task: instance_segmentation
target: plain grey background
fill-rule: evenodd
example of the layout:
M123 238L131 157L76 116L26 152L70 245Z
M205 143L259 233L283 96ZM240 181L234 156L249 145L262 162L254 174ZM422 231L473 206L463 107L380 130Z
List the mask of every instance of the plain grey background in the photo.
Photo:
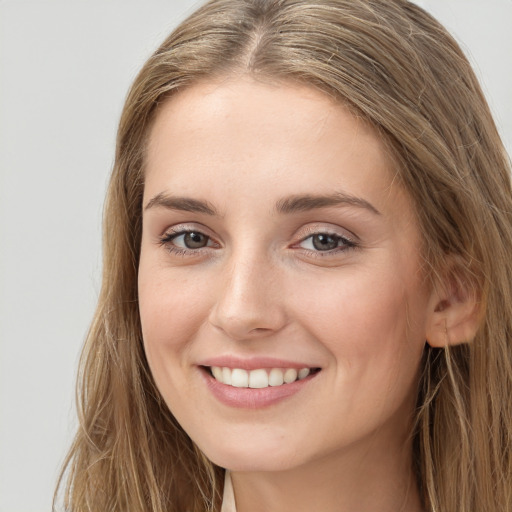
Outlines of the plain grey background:
M126 92L140 66L170 30L201 2L186 0L0 0L0 512L49 512L55 479L76 425L73 400L75 375L80 348L93 313L101 276L101 213L104 192L114 153L115 130ZM512 0L418 0L454 33L476 67L510 154L512 147Z

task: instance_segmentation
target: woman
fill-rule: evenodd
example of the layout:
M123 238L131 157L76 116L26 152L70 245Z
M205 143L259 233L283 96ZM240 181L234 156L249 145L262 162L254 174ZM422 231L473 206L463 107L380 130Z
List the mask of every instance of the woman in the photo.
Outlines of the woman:
M67 461L69 475L65 507L70 510L150 511L251 510L512 511L512 340L511 192L508 160L478 84L460 48L439 24L417 6L402 0L212 0L177 28L146 63L128 95L119 128L116 160L105 209L104 274L101 296L82 359L80 383L80 428Z

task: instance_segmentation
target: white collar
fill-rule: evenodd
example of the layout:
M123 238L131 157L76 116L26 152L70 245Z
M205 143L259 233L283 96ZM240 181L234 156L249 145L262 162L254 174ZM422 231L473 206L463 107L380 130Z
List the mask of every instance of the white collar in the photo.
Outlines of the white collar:
M236 508L235 499L230 473L227 469L225 472L224 490L223 493L223 498L222 503L221 512L236 512Z

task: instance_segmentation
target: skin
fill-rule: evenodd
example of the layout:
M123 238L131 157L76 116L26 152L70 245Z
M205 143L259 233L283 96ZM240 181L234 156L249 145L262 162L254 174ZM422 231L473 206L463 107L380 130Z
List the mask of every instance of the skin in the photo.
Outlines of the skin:
M421 240L413 209L408 198L395 179L394 164L374 129L320 92L295 84L273 85L239 77L217 82L201 83L184 90L162 105L152 128L148 145L139 282L139 303L145 349L152 374L168 406L188 434L212 461L231 470L238 511L421 511L411 466L410 424L421 357L436 303L422 273ZM201 361L223 354L246 358L262 356L305 362L322 370L295 394L271 406L256 409L231 407L219 402L206 387ZM359 201L289 212L276 212L276 205L285 198L300 195L332 195L334 190ZM165 207L162 195L185 197L208 203L216 214ZM205 234L206 247L188 250L180 233L184 228ZM326 252L314 248L312 235L322 233L333 235L340 245ZM347 246L340 237L351 239Z

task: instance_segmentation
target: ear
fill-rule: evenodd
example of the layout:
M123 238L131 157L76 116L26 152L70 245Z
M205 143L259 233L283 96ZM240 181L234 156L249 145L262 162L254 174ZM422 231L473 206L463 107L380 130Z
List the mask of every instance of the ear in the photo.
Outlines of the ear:
M472 279L464 279L463 274L469 275L468 269L451 257L448 271L443 279L443 283L433 287L429 303L429 317L427 323L427 341L430 346L439 348L447 346L471 342L475 336L481 321L481 307L480 298Z

